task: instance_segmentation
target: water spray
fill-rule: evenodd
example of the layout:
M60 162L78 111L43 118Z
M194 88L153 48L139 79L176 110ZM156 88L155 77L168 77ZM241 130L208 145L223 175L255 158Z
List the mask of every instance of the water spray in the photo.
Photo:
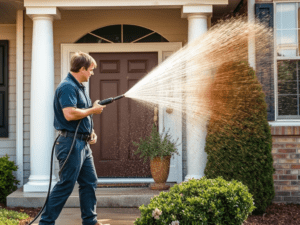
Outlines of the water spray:
M272 57L268 56L273 52L272 45L272 31L264 25L258 22L254 23L248 23L246 19L241 17L237 19L234 18L230 20L221 22L211 28L204 34L193 42L187 45L174 54L169 57L162 63L148 74L123 95L102 100L97 104L104 105L109 104L124 97L126 97L149 104L159 105L161 107L167 107L171 106L177 112L179 116L189 116L193 118L194 127L201 126L205 128L209 119L214 118L225 125L230 122L232 109L240 110L240 105L246 102L238 96L234 96L236 88L246 93L250 84L242 80L234 79L239 71L234 67L230 66L232 62L248 61L248 40L255 34L255 44L256 60L260 63L259 67L263 69L257 71L260 77L271 81L269 77L271 73L269 68L273 61ZM52 177L52 161L51 162L50 177ZM225 65L229 65L223 70L219 70ZM54 142L51 159L52 160L55 143ZM50 191L51 179L50 180L48 195ZM246 117L248 112L242 112ZM39 216L40 212L37 216L30 224ZM273 90L264 90L267 92Z

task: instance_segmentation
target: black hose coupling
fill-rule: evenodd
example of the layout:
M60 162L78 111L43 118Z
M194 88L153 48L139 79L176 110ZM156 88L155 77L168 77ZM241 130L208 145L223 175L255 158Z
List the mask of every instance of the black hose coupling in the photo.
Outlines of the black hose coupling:
M126 97L124 95L120 95L120 96L108 98L97 103L100 105L106 105L111 103L124 97Z

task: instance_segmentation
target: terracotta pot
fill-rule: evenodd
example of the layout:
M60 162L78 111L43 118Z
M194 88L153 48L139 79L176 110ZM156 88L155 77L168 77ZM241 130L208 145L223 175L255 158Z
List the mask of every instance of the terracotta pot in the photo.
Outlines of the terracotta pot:
M165 190L169 189L169 186L164 183L168 180L167 179L169 174L170 162L170 160L171 156L164 156L162 161L160 157L154 157L153 160L150 161L150 164L151 174L155 182L154 184L151 184L150 188L153 190Z

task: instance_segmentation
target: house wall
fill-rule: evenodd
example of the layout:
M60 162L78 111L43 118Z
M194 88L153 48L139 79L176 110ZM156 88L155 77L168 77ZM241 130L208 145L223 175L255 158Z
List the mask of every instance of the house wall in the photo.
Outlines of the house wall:
M61 53L60 51L62 43L73 43L86 34L101 27L117 24L128 24L141 26L152 30L159 33L171 42L182 42L184 46L187 42L188 23L187 19L181 19L181 9L140 9L128 10L118 9L116 10L107 10L65 11L61 11L61 20L54 20L53 26L54 28L54 49L55 71L55 89L61 80ZM24 120L24 130L29 132L30 122L29 124L30 110L30 82L32 34L33 21L27 16L25 16L24 29L24 99L24 113L28 118ZM29 166L30 162L29 155L30 155L29 146L24 148L24 171L24 183L26 183L30 174ZM183 177L186 173L186 151L184 148L183 157ZM29 141L29 135L24 137L26 142Z
M300 203L300 191L299 187L300 181L300 127L284 126L273 126L271 128L272 138L273 136L272 154L274 162L273 163L275 170L275 172L273 176L275 189L275 197L273 202L286 203ZM256 0L256 3L272 3L274 0Z
M9 82L9 105L8 103L9 110L8 114L9 118L9 137L7 138L0 137L0 157L4 156L7 154L10 158L10 160L16 162L16 24L0 24L0 40L9 40L9 60L8 58L9 66L9 72L8 76Z
M273 176L276 195L275 194L274 202L287 202L300 203L300 191L299 187L300 181L300 127L272 127L271 130L273 138L272 155L273 155L275 172Z

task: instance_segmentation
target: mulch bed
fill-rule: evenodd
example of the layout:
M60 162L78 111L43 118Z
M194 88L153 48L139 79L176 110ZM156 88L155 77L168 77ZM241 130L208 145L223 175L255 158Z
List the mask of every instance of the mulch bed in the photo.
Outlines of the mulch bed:
M252 215L248 217L247 221L245 221L243 225L299 225L300 223L300 205L298 204L280 204L274 203L268 207L266 211L263 215ZM27 224L37 215L41 208L29 208L15 207L13 208L7 207L3 204L0 203L0 207L15 211L27 213L31 218L23 221L20 221L20 225L25 225Z
M299 225L300 223L300 205L298 204L278 204L274 203L268 207L266 211L263 215L253 215L249 216L246 222L244 222L244 225Z

